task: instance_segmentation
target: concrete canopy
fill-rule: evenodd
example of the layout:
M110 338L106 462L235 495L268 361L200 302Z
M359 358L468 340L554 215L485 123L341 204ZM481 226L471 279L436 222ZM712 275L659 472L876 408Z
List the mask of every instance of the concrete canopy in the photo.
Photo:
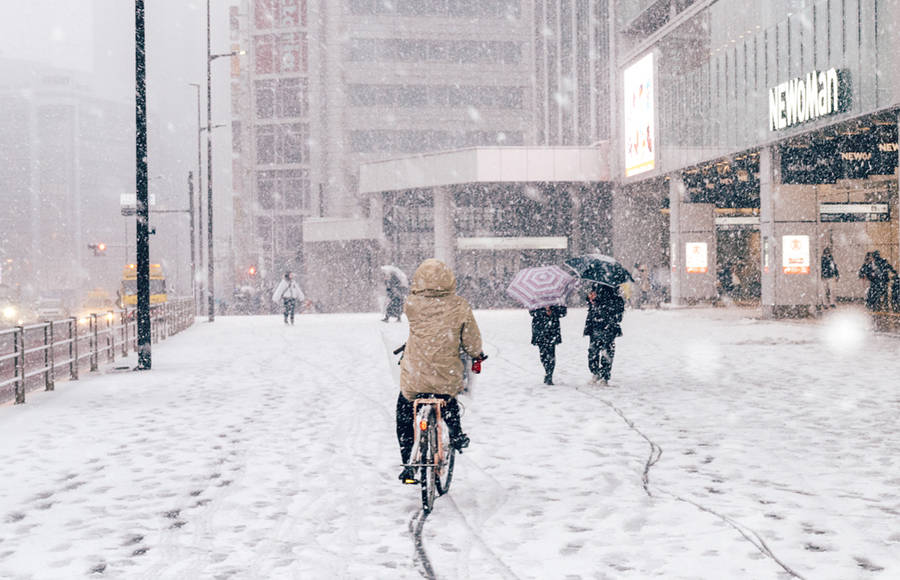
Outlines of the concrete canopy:
M367 163L360 166L359 193L363 195L389 191L440 187L459 184L513 182L601 182L610 180L607 143L603 142L596 147L482 147L424 154Z

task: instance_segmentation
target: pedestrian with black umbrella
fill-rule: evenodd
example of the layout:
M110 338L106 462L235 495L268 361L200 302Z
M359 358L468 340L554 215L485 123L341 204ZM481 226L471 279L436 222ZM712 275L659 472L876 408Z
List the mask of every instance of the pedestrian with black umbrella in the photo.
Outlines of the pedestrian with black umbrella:
M566 260L565 264L581 279L592 283L587 296L588 310L584 333L590 340L588 352L588 365L595 382L606 385L610 378L615 349L615 339L622 334L620 325L625 305L623 298L619 294L619 287L623 284L634 281L632 275L616 260L609 256L594 253L580 256Z
M622 319L625 304L616 287L603 284L594 284L587 296L588 308L584 333L590 339L588 353L588 365L594 381L606 386L611 376L611 370L615 352L615 339L622 334L620 323Z

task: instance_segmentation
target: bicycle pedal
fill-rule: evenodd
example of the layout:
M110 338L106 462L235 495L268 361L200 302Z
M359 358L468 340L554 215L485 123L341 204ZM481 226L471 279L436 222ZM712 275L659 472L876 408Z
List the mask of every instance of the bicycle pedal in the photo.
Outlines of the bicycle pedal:
M419 482L417 479L413 478L406 478L402 480L402 483L405 484L409 485L418 484Z

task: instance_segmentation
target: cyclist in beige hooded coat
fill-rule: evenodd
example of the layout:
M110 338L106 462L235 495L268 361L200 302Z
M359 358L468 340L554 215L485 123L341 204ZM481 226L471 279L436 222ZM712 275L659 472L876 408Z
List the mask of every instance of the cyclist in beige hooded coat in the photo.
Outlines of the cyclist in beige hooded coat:
M476 362L479 370L483 356L481 335L470 306L466 300L455 293L456 281L452 270L443 262L432 258L424 261L416 270L404 308L409 324L410 332L401 363L401 390L397 404L397 433L403 463L407 463L413 442L412 402L419 392L446 396L445 417L453 446L460 450L468 445L469 439L461 430L458 405L456 397L462 389L464 368L460 355L460 347ZM411 470L405 468L400 480L411 479Z

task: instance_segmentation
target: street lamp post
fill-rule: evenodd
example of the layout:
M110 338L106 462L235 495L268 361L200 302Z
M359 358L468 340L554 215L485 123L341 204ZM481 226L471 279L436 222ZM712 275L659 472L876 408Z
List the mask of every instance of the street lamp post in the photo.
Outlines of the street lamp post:
M189 231L190 235L190 262L191 288L194 307L196 308L197 293L196 286L195 234L194 187L193 171L188 171L188 184L189 204L188 208L190 223Z
M136 125L136 223L137 299L137 327L138 363L135 370L151 370L151 325L149 303L149 209L147 147L147 117L145 51L145 11L144 0L135 0L135 77Z
M213 322L215 318L214 254L213 245L213 199L212 176L212 156L211 133L212 129L211 110L211 64L213 60L223 57L230 57L245 53L242 51L233 51L228 53L216 54L211 54L211 29L210 0L207 0L207 88L207 202L207 217L208 221L207 228L208 242L207 246L208 278L207 285L209 293L208 312L209 322Z

